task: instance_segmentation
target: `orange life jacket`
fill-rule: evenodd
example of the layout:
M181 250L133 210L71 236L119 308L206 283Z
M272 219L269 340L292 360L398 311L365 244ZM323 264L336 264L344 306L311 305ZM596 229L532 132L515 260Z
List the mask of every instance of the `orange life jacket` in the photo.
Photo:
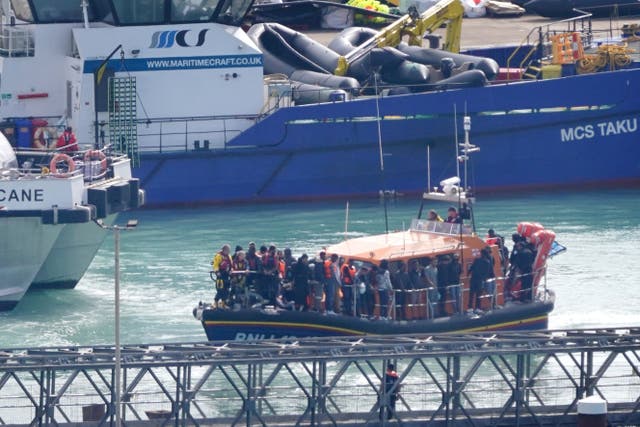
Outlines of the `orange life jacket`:
M348 285L349 285L353 284L355 277L355 267L351 266L347 263L345 263L341 268L341 276L342 282Z
M324 274L326 279L330 279L332 276L331 265L331 261L330 259L326 259L324 262Z
M280 260L278 264L278 270L282 278L286 277L285 276L286 269L286 265L284 261L282 260Z

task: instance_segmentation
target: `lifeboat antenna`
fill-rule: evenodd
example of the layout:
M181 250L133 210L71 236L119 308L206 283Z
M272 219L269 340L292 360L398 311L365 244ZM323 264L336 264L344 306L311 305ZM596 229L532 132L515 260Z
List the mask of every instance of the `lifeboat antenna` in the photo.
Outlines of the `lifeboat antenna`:
M89 28L88 8L88 4L87 0L82 0L81 4L83 16L84 24L84 28L87 29Z
M454 102L453 108L454 106L454 138L455 148L456 170L456 175L459 179L460 177L460 168L458 158L459 160L459 148L458 135L457 112L457 106Z
M344 238L346 241L348 234L348 230L349 212L349 201L346 202L345 219L345 223Z

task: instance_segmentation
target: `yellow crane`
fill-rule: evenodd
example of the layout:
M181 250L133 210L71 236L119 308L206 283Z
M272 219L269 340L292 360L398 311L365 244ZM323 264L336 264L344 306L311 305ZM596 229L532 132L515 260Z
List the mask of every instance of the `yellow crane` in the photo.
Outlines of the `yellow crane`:
M401 42L404 36L408 36L408 44L421 46L423 35L427 32L431 33L446 24L446 37L442 49L453 52L459 52L460 46L460 35L464 10L460 0L440 0L440 1L419 15L414 8L405 15L381 30L373 37L362 44L348 54L340 57L334 74L345 76L351 63L377 47L396 46Z

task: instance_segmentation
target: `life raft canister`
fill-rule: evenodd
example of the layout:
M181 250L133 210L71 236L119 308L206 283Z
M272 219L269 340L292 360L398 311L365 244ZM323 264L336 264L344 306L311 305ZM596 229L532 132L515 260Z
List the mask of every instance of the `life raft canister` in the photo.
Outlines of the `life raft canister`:
M53 176L63 178L71 176L76 167L74 160L68 155L63 153L58 153L52 158L50 163L49 168ZM66 172L58 168L58 163L63 162L66 164Z
M544 227L540 223L534 222L522 222L518 224L517 229L518 234L528 239L537 231L542 230Z
M91 161L95 161L100 160L100 174L104 173L107 169L107 160L106 156L102 151L98 150L90 150L85 153L84 157L84 161L85 165L89 164Z

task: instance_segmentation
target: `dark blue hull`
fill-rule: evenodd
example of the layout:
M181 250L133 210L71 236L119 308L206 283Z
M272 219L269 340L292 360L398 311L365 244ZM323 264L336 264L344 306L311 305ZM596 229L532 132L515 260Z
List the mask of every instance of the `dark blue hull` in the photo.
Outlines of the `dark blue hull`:
M372 195L383 189L409 193L420 192L427 187L427 147L430 147L432 185L455 174L454 143L455 105L459 139L463 140L462 117L465 111L472 118L471 142L481 147L481 151L473 156L469 184L478 191L493 191L568 186L640 183L640 96L640 68L555 79L516 83L441 92L384 97L379 100L381 138L384 155L384 174L380 174L380 155L375 100L371 99L283 108L268 116L239 135L220 150L141 155L141 165L134 173L141 178L150 206L251 201L272 201Z
M473 317L461 315L429 320L401 321L377 321L340 315L332 316L311 312L242 310L238 311L207 309L202 312L202 323L209 341L253 340L337 336L454 333L506 330L539 330L548 328L548 315L554 308L554 297L547 301L521 305L514 305Z

